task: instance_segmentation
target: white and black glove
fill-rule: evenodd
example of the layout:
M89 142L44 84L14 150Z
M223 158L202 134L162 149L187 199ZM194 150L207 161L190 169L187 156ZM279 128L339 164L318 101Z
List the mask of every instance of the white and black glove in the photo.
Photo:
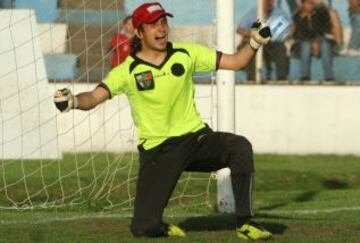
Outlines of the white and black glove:
M59 111L63 112L67 112L73 109L77 108L78 103L77 100L76 96L73 95L69 89L65 88L64 89L58 90L55 92L54 97L54 101L55 105Z
M266 44L270 41L271 37L271 31L269 26L259 20L258 20L252 24L250 34L251 35L249 44L254 50L258 50L261 46L261 45Z

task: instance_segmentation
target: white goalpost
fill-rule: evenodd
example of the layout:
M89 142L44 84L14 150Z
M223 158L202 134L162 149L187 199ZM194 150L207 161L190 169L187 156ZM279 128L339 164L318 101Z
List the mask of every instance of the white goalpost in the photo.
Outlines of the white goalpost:
M37 23L37 10L23 9L0 10L1 21L0 28L0 57L2 65L0 72L0 173L0 209L27 209L69 207L88 207L103 210L118 210L125 214L132 210L138 165L136 150L136 131L130 116L130 109L125 96L116 97L90 112L72 111L66 114L58 113L52 103L53 92L59 88L69 88L76 93L93 89L100 80L94 81L94 77L104 77L109 69L111 54L108 50L108 42L111 36L119 31L119 22L127 13L120 9L119 1L103 0L98 6L89 0L78 1L61 0L59 14L61 22L47 23ZM234 0L207 0L207 12L197 0L190 0L184 10L177 8L181 1L159 1L176 15L174 20L170 20L171 29L170 40L199 42L227 53L234 53ZM228 168L218 172L216 178L208 174L186 173L180 179L176 190L170 200L169 212L185 211L192 207L212 208L217 200L217 207L220 212L234 212L234 204ZM216 130L231 132L235 132L235 77L233 71L219 71L216 76L217 84L215 86L213 74L196 74L195 78L199 83L206 79L206 84L196 84L196 100L201 117ZM136 5L145 1L123 1ZM217 23L208 17L210 11ZM199 182L201 186L192 187L193 183ZM218 188L217 192L213 189L217 183ZM118 21L112 23L115 15Z
M217 129L220 131L235 133L235 72L227 70L219 70L216 77L217 85L217 118L218 124ZM217 41L217 49L229 54L234 53L235 46L234 8L234 0L217 0L216 17ZM234 212L235 208L234 199L230 177L230 170L226 168L217 172L217 183L218 187L217 194L217 201L220 212Z

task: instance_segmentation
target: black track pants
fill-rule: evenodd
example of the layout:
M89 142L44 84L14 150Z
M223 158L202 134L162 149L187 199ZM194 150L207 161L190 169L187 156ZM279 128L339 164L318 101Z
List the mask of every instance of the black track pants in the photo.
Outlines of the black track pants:
M220 132L213 132L210 128L205 128L195 133L192 133L179 137L169 139L160 145L150 150L144 150L139 145L140 159L140 167L137 184L137 190L135 199L134 214L131 225L131 230L134 235L139 236L148 236L152 237L165 236L167 231L167 225L163 223L162 219L163 211L180 176L183 171L212 172L227 167L231 169L231 177L235 200L236 208L236 216L252 216L251 200L252 188L252 176L254 171L252 147L249 141L244 137L233 134Z

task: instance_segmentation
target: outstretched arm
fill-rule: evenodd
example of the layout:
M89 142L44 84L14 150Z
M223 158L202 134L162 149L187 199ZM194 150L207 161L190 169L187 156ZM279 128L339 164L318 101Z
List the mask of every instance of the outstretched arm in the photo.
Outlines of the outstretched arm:
M83 92L76 95L76 96L72 94L70 90L66 88L65 89L57 90L54 95L54 102L57 108L62 112L67 112L72 109L89 110L95 108L99 104L103 102L109 98L109 92L99 85L95 89L89 92Z
M98 104L102 103L109 98L109 94L107 90L106 90L102 87L99 86L90 92L85 92L77 94L76 97L78 104L76 108L82 110L89 110L95 108Z
M270 41L271 35L270 28L259 21L257 21L252 25L250 33L250 39L249 43L239 50L234 54L223 54L220 60L219 65L219 69L239 70L245 68L251 61L255 55L256 51L261 47L261 45L266 44Z
M250 38L250 31L246 29L241 27L237 27L236 32L236 33L240 35L244 38Z
M256 54L256 50L251 47L249 43L242 48L236 52L237 53L231 55L227 54L223 54L220 60L219 67L219 69L238 70L245 68L251 61L255 55Z

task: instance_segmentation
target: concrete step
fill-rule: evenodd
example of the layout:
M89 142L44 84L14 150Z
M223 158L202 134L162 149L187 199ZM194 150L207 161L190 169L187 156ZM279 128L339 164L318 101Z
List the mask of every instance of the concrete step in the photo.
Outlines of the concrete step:
M103 64L106 66L110 66L111 64L111 53L110 53L106 55L101 55L101 53L93 53L87 52L89 53L82 54L77 56L78 64L80 68L89 68L91 69L95 67L93 66L102 66Z
M345 82L353 82L355 83L360 82L359 80L360 60L360 56L335 56L333 60L333 67L335 79L334 81L340 84L345 84ZM322 65L322 59L313 57L311 61L311 75L310 79L313 83L317 84L323 81L324 77ZM293 81L297 82L300 78L299 72L300 66L300 60L291 56L290 60L289 81ZM242 82L248 80L247 75L245 71L237 71L236 74L236 80ZM271 73L271 80L276 82L275 75L276 77L276 67L273 65ZM263 74L263 79L265 79L265 68Z
M99 65L92 68L80 68L79 74L77 80L76 78L76 82L82 83L80 82L91 83L99 83L103 80L102 79L106 77L107 73L111 70L110 66L103 66Z
M82 55L85 53L87 53L99 55L102 53L105 55L109 48L109 42L107 38L102 41L98 39L86 39L88 40L80 39L72 39L67 42L66 52L71 53L73 53L77 55Z
M126 15L123 10L104 10L98 11L100 10L69 9L65 10L60 10L58 21L61 22L78 24L82 25L86 24L105 25L112 25L122 21L122 20Z
M104 59L108 59L110 60L112 55L109 51L108 53L109 47L109 46L108 42L93 41L89 40L86 44L83 39L78 41L76 41L68 42L69 45L67 49L67 52L75 54L77 56L80 67L85 66L83 65L91 66L99 62ZM111 61L106 61L109 65Z
M36 19L38 23L43 23L56 22L59 16L59 10L57 7L57 0L49 0L43 1L45 0L39 1L40 0L35 1L31 0L15 0L17 1L12 0L12 2L13 8L18 9L32 9L34 10L36 15ZM0 0L0 3L4 1ZM6 20L2 20L0 21L4 21Z
M70 41L75 40L82 40L99 39L101 38L105 40L110 39L114 34L118 33L120 29L120 25L87 25L69 24L68 27L68 38Z
M75 79L78 75L78 68L77 59L76 55L72 54L45 54L44 56L44 60L48 78L52 80L71 80Z
M118 32L118 28L113 25L106 25L102 26L94 25L83 27L85 26L79 25L69 25L68 38L66 45L66 52L74 54L78 56L78 62L80 67L91 67L94 65L96 65L104 59L107 59L103 61L106 65L110 65L111 53L108 53L110 40L111 40L112 36Z
M359 81L360 60L360 56L335 56L333 60L333 65L334 75L335 81ZM313 57L311 61L311 79L314 80L320 80L320 81L324 79L322 64L322 59ZM290 60L290 80L299 80L300 59L292 58Z
M76 9L97 10L104 10L104 9L108 10L113 9L113 10L122 9L124 8L124 1L122 0L87 0L83 1L65 0L59 0L59 8L64 9Z

